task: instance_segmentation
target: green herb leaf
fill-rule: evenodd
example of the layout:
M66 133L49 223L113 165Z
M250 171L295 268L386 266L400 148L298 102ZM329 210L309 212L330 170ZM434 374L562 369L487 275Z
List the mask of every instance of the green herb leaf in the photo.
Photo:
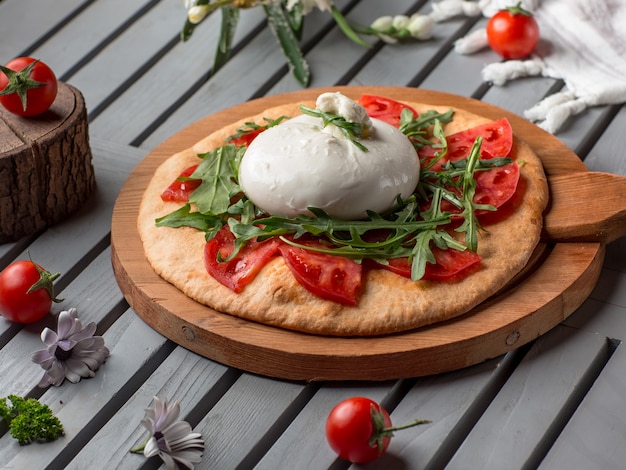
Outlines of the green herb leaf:
M362 123L350 121L347 120L342 116L331 113L323 112L318 109L315 109L300 105L300 110L304 114L322 119L324 126L325 127L332 124L341 130L345 137L361 150L366 152L368 148L354 138L364 138L364 128Z
M371 47L371 45L364 41L351 26L347 20L339 10L335 6L331 6L331 11L333 18L338 26L345 35L351 40L360 46Z
M245 149L229 144L202 155L203 160L198 167L188 179L201 179L202 181L199 187L190 195L189 202L196 204L199 212L206 214L218 215L227 212L231 202L231 198L241 192L236 180L236 169Z
M11 435L18 440L20 445L26 445L35 441L44 442L53 441L64 434L64 429L59 419L53 415L52 410L46 405L33 398L27 399L14 395L9 395L8 397L0 400L0 415L6 422L10 429Z
M191 208L190 204L186 204L177 210L160 218L156 218L156 226L161 227L165 226L174 228L185 227L191 227L203 231L207 231L216 226L222 224L222 219L218 217L205 215L199 212L191 212Z
M308 65L299 47L298 39L286 14L282 6L281 2L272 2L263 5L271 31L277 39L286 59L290 70L298 82L304 87L308 86L310 78L310 73Z
M230 136L226 140L226 142L230 142L245 135L255 132L261 129L266 130L277 125L283 121L289 119L289 116L284 116L284 115L275 119L263 118L267 125L262 126L254 122L245 122L243 126L239 127L236 131L236 133Z
M218 42L213 67L213 73L217 72L228 60L230 57L235 34L240 15L240 12L238 8L226 7L221 7L221 13L222 17L219 41Z

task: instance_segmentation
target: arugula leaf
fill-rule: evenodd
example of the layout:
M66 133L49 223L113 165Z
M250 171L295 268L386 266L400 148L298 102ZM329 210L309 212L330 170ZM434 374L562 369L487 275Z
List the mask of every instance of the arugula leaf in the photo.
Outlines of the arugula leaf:
M480 149L482 142L482 137L478 136L475 141L467 161L462 179L463 183L463 187L462 191L463 197L462 201L464 208L463 215L464 221L462 225L455 230L458 232L465 232L465 239L467 247L472 251L476 251L478 246L478 230L480 227L475 214L475 206L473 199L476 187L476 182L473 176L480 154Z
M365 138L365 130L363 124L358 122L348 121L342 116L326 112L300 105L300 109L302 113L314 117L321 118L325 127L331 124L339 128L346 137L349 140L361 150L366 152L367 148L361 143L354 139L357 138Z
M191 208L190 204L186 204L173 212L156 219L156 226L161 227L165 226L174 228L185 227L191 227L203 231L207 231L213 228L217 225L222 225L222 221L221 218L213 216L208 216L199 212L191 212Z
M275 119L263 118L263 119L267 124L262 126L254 122L245 122L243 126L239 127L236 131L236 133L226 138L227 143L231 141L261 129L266 130L277 125L281 122L290 118L284 115Z
M443 131L441 127L441 123L446 123L451 122L453 118L454 110L450 108L446 113L441 113L434 110L429 110L421 114L416 118L413 117L413 113L408 109L402 109L399 130L407 136L413 143L416 148L428 145L433 145L433 142L428 139L429 129L433 126L439 125L437 132L439 140L443 140Z
M245 149L229 144L199 156L204 159L188 179L202 179L200 186L190 195L189 202L196 204L199 212L214 215L225 213L231 204L231 198L242 191L237 182L237 172L238 164L243 155Z

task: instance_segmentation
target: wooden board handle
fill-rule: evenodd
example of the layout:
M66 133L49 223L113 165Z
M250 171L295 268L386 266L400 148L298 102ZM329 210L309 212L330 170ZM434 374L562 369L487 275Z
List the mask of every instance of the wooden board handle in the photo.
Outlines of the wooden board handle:
M561 175L550 176L549 180L550 192L550 206L545 214L543 238L548 240L559 241L576 241L609 243L621 237L626 235L626 177L603 172L580 172Z

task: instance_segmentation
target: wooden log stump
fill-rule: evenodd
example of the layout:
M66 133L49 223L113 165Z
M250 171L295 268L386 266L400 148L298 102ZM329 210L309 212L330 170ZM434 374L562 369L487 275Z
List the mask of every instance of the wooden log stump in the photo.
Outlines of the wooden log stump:
M62 220L80 208L92 193L95 186L95 179L89 142L87 112L82 94L75 88L65 83L60 83L56 100L48 111L38 116L25 118L13 115L0 106L0 243L14 241L24 236L36 233Z

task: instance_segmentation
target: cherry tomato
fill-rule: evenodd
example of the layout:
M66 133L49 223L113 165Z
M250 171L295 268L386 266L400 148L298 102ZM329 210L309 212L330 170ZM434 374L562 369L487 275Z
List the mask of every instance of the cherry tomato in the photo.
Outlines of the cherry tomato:
M50 108L56 97L58 86L55 74L45 63L29 57L19 57L7 63L4 67L0 66L0 94L0 102L9 112L22 116L33 116L41 114Z
M326 421L326 437L331 448L343 459L353 463L365 463L373 461L382 455L387 449L394 431L404 429L431 422L427 420L416 420L394 428L388 413L380 404L366 397L352 397L341 402L332 409Z
M520 59L529 55L535 48L539 39L539 28L535 19L531 13L521 8L521 1L515 6L501 10L491 17L487 24L486 30L488 42L491 48L497 53L506 59Z
M21 260L11 264L0 273L0 314L11 321L21 323L30 323L38 321L48 313L53 301L58 302L62 300L54 298L53 282L60 274L51 274L31 261Z
M353 463L365 463L375 460L387 450L392 434L391 428L392 424L388 412L376 402L366 397L352 397L341 402L332 409L326 421L326 437L331 448L343 459Z

